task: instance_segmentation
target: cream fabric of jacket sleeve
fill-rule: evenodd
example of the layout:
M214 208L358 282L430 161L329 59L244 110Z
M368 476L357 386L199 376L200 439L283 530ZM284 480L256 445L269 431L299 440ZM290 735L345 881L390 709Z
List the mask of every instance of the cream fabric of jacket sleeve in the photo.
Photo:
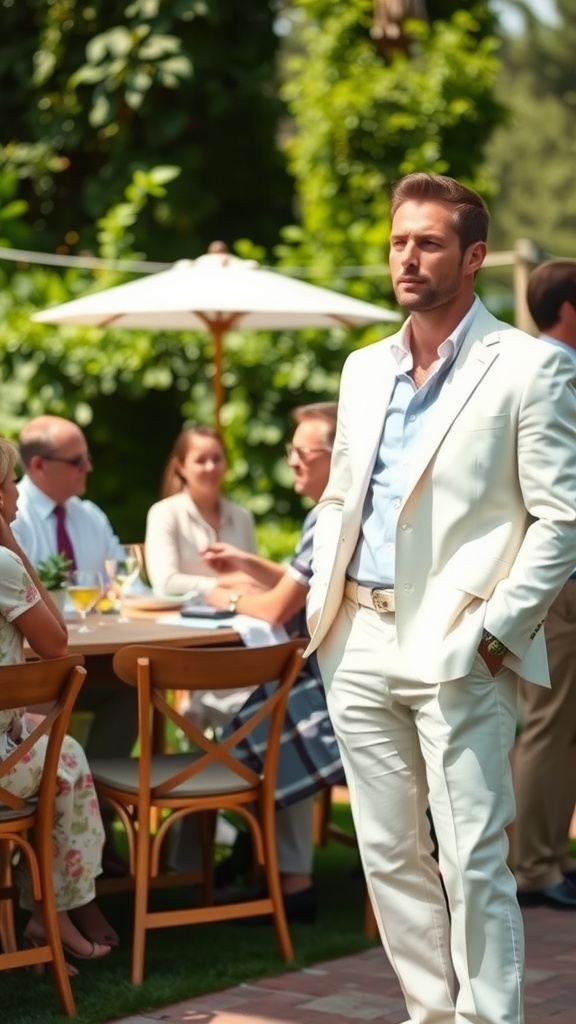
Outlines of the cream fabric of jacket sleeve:
M190 591L207 592L217 584L217 576L202 560L202 552L211 544L218 540L231 543L247 551L256 552L256 544L254 519L250 511L233 502L223 500L223 511L221 528L218 534L207 524L188 495L183 492L154 504L148 511L145 544L145 552L147 572L153 589L158 593L173 594L182 594Z

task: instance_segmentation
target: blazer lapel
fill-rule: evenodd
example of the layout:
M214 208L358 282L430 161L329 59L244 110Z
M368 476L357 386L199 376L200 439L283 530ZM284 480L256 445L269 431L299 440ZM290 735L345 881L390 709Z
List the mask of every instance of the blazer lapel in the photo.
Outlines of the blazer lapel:
M437 403L430 421L429 430L414 465L405 494L403 505L405 504L454 421L498 355L500 338L498 322L482 306L442 387L441 399Z

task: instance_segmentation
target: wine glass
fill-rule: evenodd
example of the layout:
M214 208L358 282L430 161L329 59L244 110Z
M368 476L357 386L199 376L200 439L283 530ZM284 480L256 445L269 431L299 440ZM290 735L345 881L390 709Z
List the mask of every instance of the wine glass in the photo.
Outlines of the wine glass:
M125 595L129 586L138 577L141 567L140 550L137 545L123 545L121 556L115 559L105 559L105 566L106 573L119 589L119 610L120 614L118 622L126 622L130 621L123 613Z
M84 570L75 570L69 573L66 587L67 593L79 614L81 619L81 623L78 632L85 633L94 631L87 626L85 621L87 612L92 609L102 594L103 590L103 580L101 572Z

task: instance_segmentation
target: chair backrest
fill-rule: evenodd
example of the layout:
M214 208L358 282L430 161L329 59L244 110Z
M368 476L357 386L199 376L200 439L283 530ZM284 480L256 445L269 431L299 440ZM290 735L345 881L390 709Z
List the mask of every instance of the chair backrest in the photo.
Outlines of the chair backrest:
M0 667L0 711L34 705L45 705L45 716L32 731L4 760L0 760L0 804L18 810L26 807L26 801L2 788L2 780L29 751L42 736L49 735L40 791L51 818L53 814L53 801L56 784L56 771L61 745L68 726L74 703L87 673L83 667L84 657L79 653L60 658L42 661L30 661L23 664Z
M113 661L114 672L125 682L139 688L139 734L141 763L145 766L152 756L152 739L151 720L153 711L169 720L184 733L198 754L182 768L181 763L170 776L157 785L151 795L163 796L177 786L192 779L208 767L220 764L246 784L256 786L260 785L260 777L233 755L234 748L262 721L269 719L269 741L264 759L264 775L275 779L277 765L279 740L290 690L304 664L303 655L308 640L296 639L286 643L262 648L226 647L179 649L147 645L130 645L117 652ZM253 716L219 742L215 742L204 734L195 722L180 714L167 700L166 691L181 690L244 690L271 682L266 698L256 708Z

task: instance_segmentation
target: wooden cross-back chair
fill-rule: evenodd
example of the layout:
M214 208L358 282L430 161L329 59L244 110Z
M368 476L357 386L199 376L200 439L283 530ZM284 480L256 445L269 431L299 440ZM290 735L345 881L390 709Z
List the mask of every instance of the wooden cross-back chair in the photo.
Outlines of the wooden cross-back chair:
M131 980L135 985L143 981L146 933L149 929L219 921L271 913L280 952L287 962L294 957L280 888L275 839L275 788L281 734L289 692L303 666L304 639L264 648L217 648L176 649L134 644L117 651L113 663L115 672L122 681L137 687L139 710L139 758L93 761L91 767L99 796L108 800L126 826L135 891L135 904ZM149 887L161 870L161 847L172 824L191 813L215 816L219 810L233 811L247 823L257 860L264 868L268 891L266 898L238 903L212 905L213 842L205 868L204 906L164 911L149 910ZM204 735L201 729L171 706L167 690L242 690L274 681L267 699L243 725L223 740ZM270 726L261 776L234 756L235 746L265 719ZM161 716L182 732L192 748L190 753L154 753L152 718ZM164 814L156 834L151 836L149 825L154 808Z
M0 764L0 946L0 970L51 963L62 1011L69 1016L75 1016L76 1010L60 939L53 881L52 834L58 763L62 742L67 730L74 703L86 675L82 655L72 655L57 659L0 667L0 711L34 705L46 705L46 716L37 726ZM12 876L12 857L17 849L25 859L30 876L33 898L39 902L46 941L44 945L18 950L14 925L14 904L18 894ZM25 799L16 796L5 787L6 778L40 738L47 735L48 739L39 791L33 798Z

